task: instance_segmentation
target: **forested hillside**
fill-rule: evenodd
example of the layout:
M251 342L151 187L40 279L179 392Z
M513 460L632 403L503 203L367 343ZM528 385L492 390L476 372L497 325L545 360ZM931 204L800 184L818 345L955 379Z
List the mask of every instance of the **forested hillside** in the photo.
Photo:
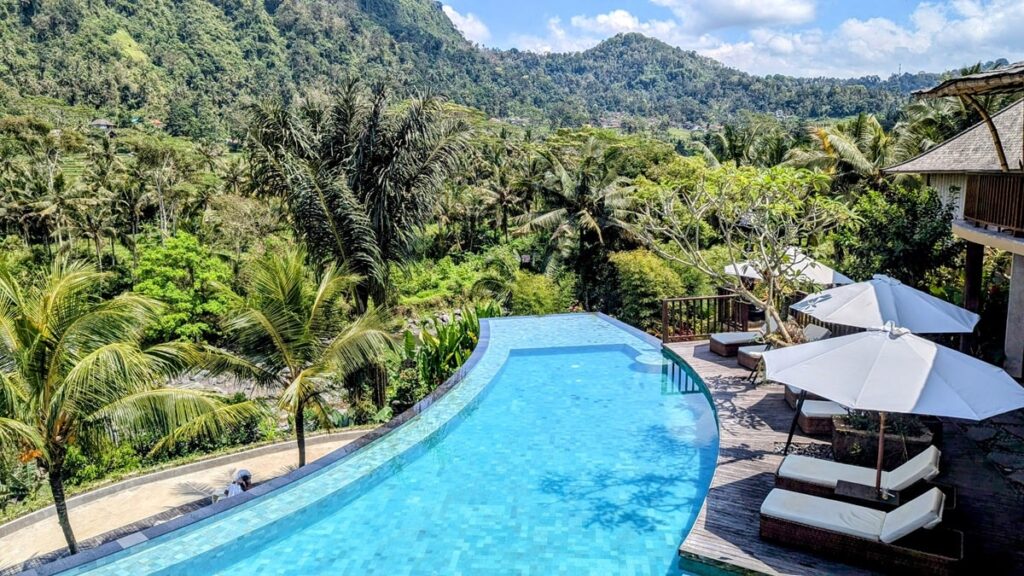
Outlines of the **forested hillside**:
M717 62L639 35L619 36L583 53L546 55L482 49L466 41L432 0L29 0L2 0L0 7L0 105L10 110L20 96L46 96L101 110L121 123L134 116L160 117L172 133L194 137L223 136L238 131L240 106L251 100L329 87L346 77L394 82L405 90L439 90L454 101L482 109L490 115L563 125L598 122L611 116L640 116L669 126L723 121L740 109L791 114L803 117L840 117L868 110L886 118L899 106L907 89L934 83L933 75L906 75L886 81L867 79L851 81L752 76L726 67Z

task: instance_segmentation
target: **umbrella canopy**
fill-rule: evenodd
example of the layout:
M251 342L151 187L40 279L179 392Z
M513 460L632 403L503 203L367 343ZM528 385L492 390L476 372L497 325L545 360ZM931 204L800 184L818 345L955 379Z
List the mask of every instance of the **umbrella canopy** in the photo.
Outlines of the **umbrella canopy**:
M767 379L789 384L802 390L797 412L801 409L806 393L813 393L850 408L879 412L880 417L875 486L880 495L886 495L881 486L885 424L885 414L889 412L980 420L1024 407L1024 389L1003 370L974 358L914 335L905 329L894 327L891 323L880 329L768 351L762 355ZM786 450L793 434L792 426Z
M791 261L786 273L798 280L810 282L822 286L842 285L854 283L852 279L809 257L797 248L791 247L785 250ZM723 270L727 274L761 281L762 277L753 262L740 262L742 263L727 265Z
M792 306L793 310L805 313L821 321L863 328L879 328L890 322L916 333L936 334L941 333L963 333L972 332L979 319L978 315L955 305L903 284L897 280L883 275L875 275L872 280L834 288L810 295Z
M979 420L1024 407L1024 389L1003 370L972 357L914 335L891 324L880 329L768 351L763 354L767 379L788 384L854 409L873 411L950 417Z

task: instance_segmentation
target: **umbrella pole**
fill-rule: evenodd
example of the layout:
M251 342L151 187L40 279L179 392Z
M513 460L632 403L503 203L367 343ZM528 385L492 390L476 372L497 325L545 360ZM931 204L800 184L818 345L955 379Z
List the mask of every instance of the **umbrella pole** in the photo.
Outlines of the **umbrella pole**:
M788 436L783 455L787 455L792 441L806 395L805 391L801 390L800 396L799 396L793 420L792 420Z
M876 483L876 489L880 495L882 494L881 481L883 461L884 451L884 442L886 412L880 412L880 422L877 452Z

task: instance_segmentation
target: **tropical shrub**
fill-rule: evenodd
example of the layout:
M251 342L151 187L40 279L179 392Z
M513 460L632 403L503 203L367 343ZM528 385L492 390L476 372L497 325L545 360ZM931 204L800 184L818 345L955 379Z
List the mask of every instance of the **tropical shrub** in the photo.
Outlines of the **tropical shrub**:
M655 330L660 326L661 301L665 298L684 294L684 286L678 274L663 260L651 252L642 249L625 252L612 253L610 259L615 269L620 299L620 304L617 312L621 319L644 330L651 331Z
M419 336L419 345L416 349L416 364L420 382L424 384L431 390L451 376L470 356L479 339L480 327L479 319L500 315L500 308L492 303L477 306L446 322L439 318L428 320L424 329ZM407 354L412 336L408 331L405 337Z
M166 304L149 336L161 340L179 339L193 341L211 340L217 336L218 319L227 309L227 298L218 288L218 284L229 281L232 276L231 267L212 254L208 247L200 243L196 237L185 232L179 232L160 243L153 240L143 246L137 270L134 292L153 298Z
M867 279L877 273L886 274L915 287L927 289L929 278L937 271L952 265L962 250L962 244L951 234L952 206L944 204L938 192L931 188L916 188L894 187L884 193L876 190L866 190L860 196L853 207L859 218L854 225L843 229L837 236L835 243L839 252L845 255L843 270L856 279Z
M552 280L544 275L518 271L512 283L509 302L510 312L514 315L540 315L558 312L562 308L560 300L561 298L559 286Z

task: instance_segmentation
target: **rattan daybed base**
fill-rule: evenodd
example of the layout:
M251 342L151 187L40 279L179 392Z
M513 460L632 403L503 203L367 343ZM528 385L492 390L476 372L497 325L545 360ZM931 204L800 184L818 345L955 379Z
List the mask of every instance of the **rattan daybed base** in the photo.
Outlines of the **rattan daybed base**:
M947 576L956 574L963 557L963 532L948 529L920 530L892 544L841 534L761 514L760 519L760 535L762 539L808 550L830 559L859 565L887 573Z

